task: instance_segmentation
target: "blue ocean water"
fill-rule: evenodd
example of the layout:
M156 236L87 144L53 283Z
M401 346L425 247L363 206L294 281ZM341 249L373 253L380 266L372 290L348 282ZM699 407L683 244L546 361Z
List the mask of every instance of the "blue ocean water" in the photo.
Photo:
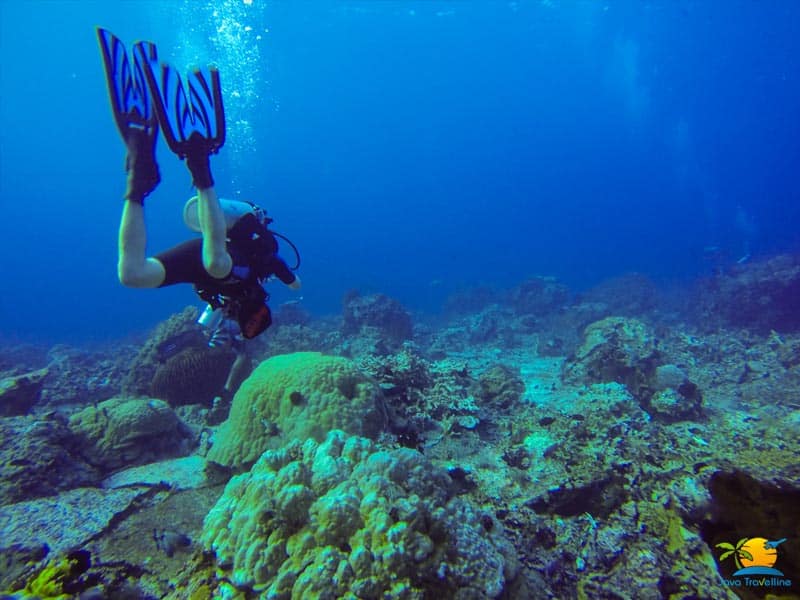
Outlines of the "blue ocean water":
M157 42L161 57L180 68L214 62L221 70L229 128L228 142L212 164L220 196L248 198L264 206L302 251L303 305L317 313L338 313L342 295L350 289L391 294L413 309L435 311L450 291L476 282L510 287L533 274L554 275L578 291L618 274L639 270L657 281L689 281L710 271L709 253L731 263L746 255L761 256L800 248L800 6L796 2L702 1L332 2L74 2L9 0L0 4L0 227L2 337L46 341L108 340L136 334L197 299L188 285L159 290L126 290L116 280L116 235L124 187L123 148L111 117L94 26L105 26L128 43L144 38ZM154 253L190 236L180 219L183 203L192 194L188 173L162 142L157 153L164 181L146 203L150 251ZM276 303L290 296L273 285Z

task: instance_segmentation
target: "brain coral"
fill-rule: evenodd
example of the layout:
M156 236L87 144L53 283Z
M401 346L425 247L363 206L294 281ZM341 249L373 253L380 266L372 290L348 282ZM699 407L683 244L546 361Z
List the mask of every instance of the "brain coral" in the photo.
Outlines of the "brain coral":
M171 406L177 406L194 403L211 404L212 399L222 390L234 358L233 353L221 348L210 348L206 345L186 348L167 360L156 369L150 388L150 396L167 401Z
M180 338L184 344L192 338L195 346L202 346L206 344L203 334L196 325L197 311L196 307L188 307L180 313L175 314L157 326L130 365L127 375L122 380L122 395L128 397L134 397L142 395L148 395L153 378L158 367L163 361L165 344L168 345L170 340Z
M96 405L84 408L70 417L69 426L79 440L77 451L88 463L105 470L109 470L132 464L139 464L184 452L185 444L191 436L190 432L166 402L157 399L137 398L112 398Z
M294 441L279 450L265 452L249 472L233 477L218 502L205 519L202 541L215 555L219 566L237 587L254 590L260 598L281 599L330 598L412 598L435 597L465 599L498 598L518 571L512 549L490 517L481 515L467 500L453 495L451 478L417 452L407 449L379 450L371 441L336 431L330 432L323 443Z
M348 359L324 355L314 352L301 352L273 357L261 363L241 386L234 398L228 420L221 425L208 456L209 460L237 468L248 467L266 450L295 439L303 441L310 438L321 442L332 429L340 429L352 434L376 437L385 424L385 414L379 387Z

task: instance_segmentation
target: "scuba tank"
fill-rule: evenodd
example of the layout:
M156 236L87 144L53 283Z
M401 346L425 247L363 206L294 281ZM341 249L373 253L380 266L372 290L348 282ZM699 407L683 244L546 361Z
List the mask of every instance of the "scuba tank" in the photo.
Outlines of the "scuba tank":
M272 322L271 312L267 303L269 296L261 285L267 274L264 261L278 252L277 236L286 241L295 253L296 264L287 268L295 271L300 265L300 255L295 245L288 238L267 228L273 221L261 207L249 202L219 198L219 203L225 217L228 240L228 251L234 261L234 273L238 265L246 268L248 275L237 274L243 284L252 277L251 285L236 285L237 289L213 289L200 289L195 285L195 291L208 305L197 322L212 333L211 346L215 345L215 332L222 332L225 321L229 319L237 322L243 337L249 339L256 337L269 327ZM183 216L186 226L193 231L201 232L198 211L198 196L194 196L187 201L184 207Z
M219 198L219 202L226 222L226 228L229 232L241 218L252 213L256 218L272 235L285 241L291 248L295 255L296 259L294 266L289 266L290 270L295 271L300 267L301 258L298 249L290 239L280 233L267 228L274 220L267 215L267 211L252 202ZM198 208L198 197L194 196L186 202L183 212L184 222L189 229L198 233L202 232L199 221Z
M228 231L243 216L247 214L252 213L259 217L261 212L266 216L265 212L259 207L249 202L219 198L219 202L222 209ZM184 222L188 228L196 232L201 232L198 211L198 196L194 196L185 203L183 214Z

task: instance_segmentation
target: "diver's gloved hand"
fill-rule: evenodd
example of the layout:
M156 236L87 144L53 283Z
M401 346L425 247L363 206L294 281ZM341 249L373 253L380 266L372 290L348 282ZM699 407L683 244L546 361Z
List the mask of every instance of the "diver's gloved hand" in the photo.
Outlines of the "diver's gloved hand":
M155 134L149 134L143 129L133 127L128 130L126 139L127 153L126 157L127 185L125 196L128 200L143 204L144 198L152 192L161 180L158 166L155 160L155 144L156 138Z
M194 186L198 189L207 189L214 186L214 181L210 169L210 157L211 151L209 142L201 135L197 132L193 132L186 143L186 164L192 176Z

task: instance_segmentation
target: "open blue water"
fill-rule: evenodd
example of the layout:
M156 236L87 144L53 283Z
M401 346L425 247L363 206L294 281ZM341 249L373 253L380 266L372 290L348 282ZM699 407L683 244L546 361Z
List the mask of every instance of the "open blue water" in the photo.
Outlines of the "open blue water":
M123 147L111 117L94 26L105 26L128 43L145 38L157 42L161 57L179 67L213 62L220 67L229 127L228 143L211 162L221 196L252 199L270 210L277 229L294 240L302 252L303 304L316 313L338 312L343 293L352 288L393 294L410 308L435 311L449 291L474 282L510 287L533 274L554 275L577 290L634 269L660 281L689 281L710 271L710 254L731 264L748 253L755 257L800 249L800 4L793 1L669 1L362 2L77 2L0 1L0 297L1 335L7 339L83 342L134 335L195 300L189 285L160 290L126 290L116 280L116 234L124 187ZM190 236L181 220L181 207L191 193L188 173L162 142L157 152L164 182L146 202L150 250L154 253ZM290 295L274 288L276 304Z

